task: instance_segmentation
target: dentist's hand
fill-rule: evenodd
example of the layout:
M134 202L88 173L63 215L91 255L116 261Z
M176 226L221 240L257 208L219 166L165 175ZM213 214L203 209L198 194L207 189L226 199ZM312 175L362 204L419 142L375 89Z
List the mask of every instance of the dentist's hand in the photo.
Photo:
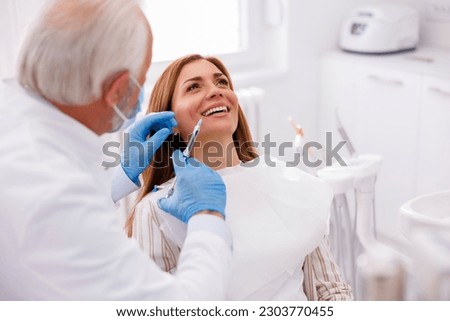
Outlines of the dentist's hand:
M158 113L152 113L137 121L130 127L128 139L125 136L124 143L124 151L121 158L121 164L128 177L137 185L139 185L139 175L147 168L151 161L155 152L172 132L172 127L176 127L177 125L173 112L162 112ZM155 131L157 132L148 139L147 138L151 131Z
M224 219L225 215L226 195L226 188L220 175L194 158L185 158L180 150L176 150L172 155L175 172L177 178L173 195L168 198L162 198L158 200L158 204L161 209L171 214L186 223L193 215L203 211L219 212Z

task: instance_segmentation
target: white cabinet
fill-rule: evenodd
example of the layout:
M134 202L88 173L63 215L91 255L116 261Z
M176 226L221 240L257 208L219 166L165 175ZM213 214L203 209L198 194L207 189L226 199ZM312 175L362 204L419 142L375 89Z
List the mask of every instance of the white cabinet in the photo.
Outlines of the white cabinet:
M376 186L376 212L379 232L394 236L397 232L397 220L399 207L408 200L423 193L450 188L450 72L447 80L425 75L427 68L432 68L423 60L415 61L400 55L380 57L360 56L336 52L327 54L321 59L321 71L319 127L321 137L328 131L332 131L334 144L341 139L336 130L335 108L358 154L380 154L383 158L383 162Z
M418 153L417 184L417 194L420 195L446 189L450 189L450 79L424 77L423 82L422 93L421 110L419 124Z

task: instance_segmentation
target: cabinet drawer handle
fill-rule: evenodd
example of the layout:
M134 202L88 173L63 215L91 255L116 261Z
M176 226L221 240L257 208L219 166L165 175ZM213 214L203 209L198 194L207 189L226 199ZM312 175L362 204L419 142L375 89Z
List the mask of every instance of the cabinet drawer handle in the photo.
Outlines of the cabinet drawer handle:
M368 79L380 82L382 82L390 84L397 86L403 86L404 84L404 82L400 80L391 79L383 78L380 77L375 75L370 75L369 74Z
M441 94L446 96L450 96L450 92L448 91L446 91L436 87L429 87L428 89L433 92Z

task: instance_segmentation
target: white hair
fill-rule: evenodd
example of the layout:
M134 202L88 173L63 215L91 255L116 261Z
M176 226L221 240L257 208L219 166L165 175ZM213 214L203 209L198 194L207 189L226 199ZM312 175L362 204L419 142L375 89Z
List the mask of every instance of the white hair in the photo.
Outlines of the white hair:
M148 33L144 16L139 17L139 7L136 1L132 0L54 0L31 31L22 47L18 65L18 80L22 86L50 100L67 105L86 105L100 98L105 81L119 72L128 70L136 77L142 69L148 48Z

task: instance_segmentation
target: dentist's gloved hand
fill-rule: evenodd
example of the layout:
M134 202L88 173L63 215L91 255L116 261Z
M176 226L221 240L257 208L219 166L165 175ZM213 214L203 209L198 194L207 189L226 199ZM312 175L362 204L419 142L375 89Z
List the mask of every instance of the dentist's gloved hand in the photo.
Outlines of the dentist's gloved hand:
M195 214L201 211L211 211L220 213L225 218L226 192L226 188L220 175L194 158L185 158L180 150L176 150L172 156L175 172L177 178L173 195L168 198L162 198L158 200L158 204L161 209L171 214L186 223Z
M121 158L121 164L126 174L130 179L134 183L139 186L139 175L147 168L151 161L155 152L172 132L172 127L176 127L177 125L173 112L161 112L159 113L152 113L137 121L129 128L128 139L125 135L124 144L124 151ZM151 131L155 131L157 132L148 139L147 138Z

